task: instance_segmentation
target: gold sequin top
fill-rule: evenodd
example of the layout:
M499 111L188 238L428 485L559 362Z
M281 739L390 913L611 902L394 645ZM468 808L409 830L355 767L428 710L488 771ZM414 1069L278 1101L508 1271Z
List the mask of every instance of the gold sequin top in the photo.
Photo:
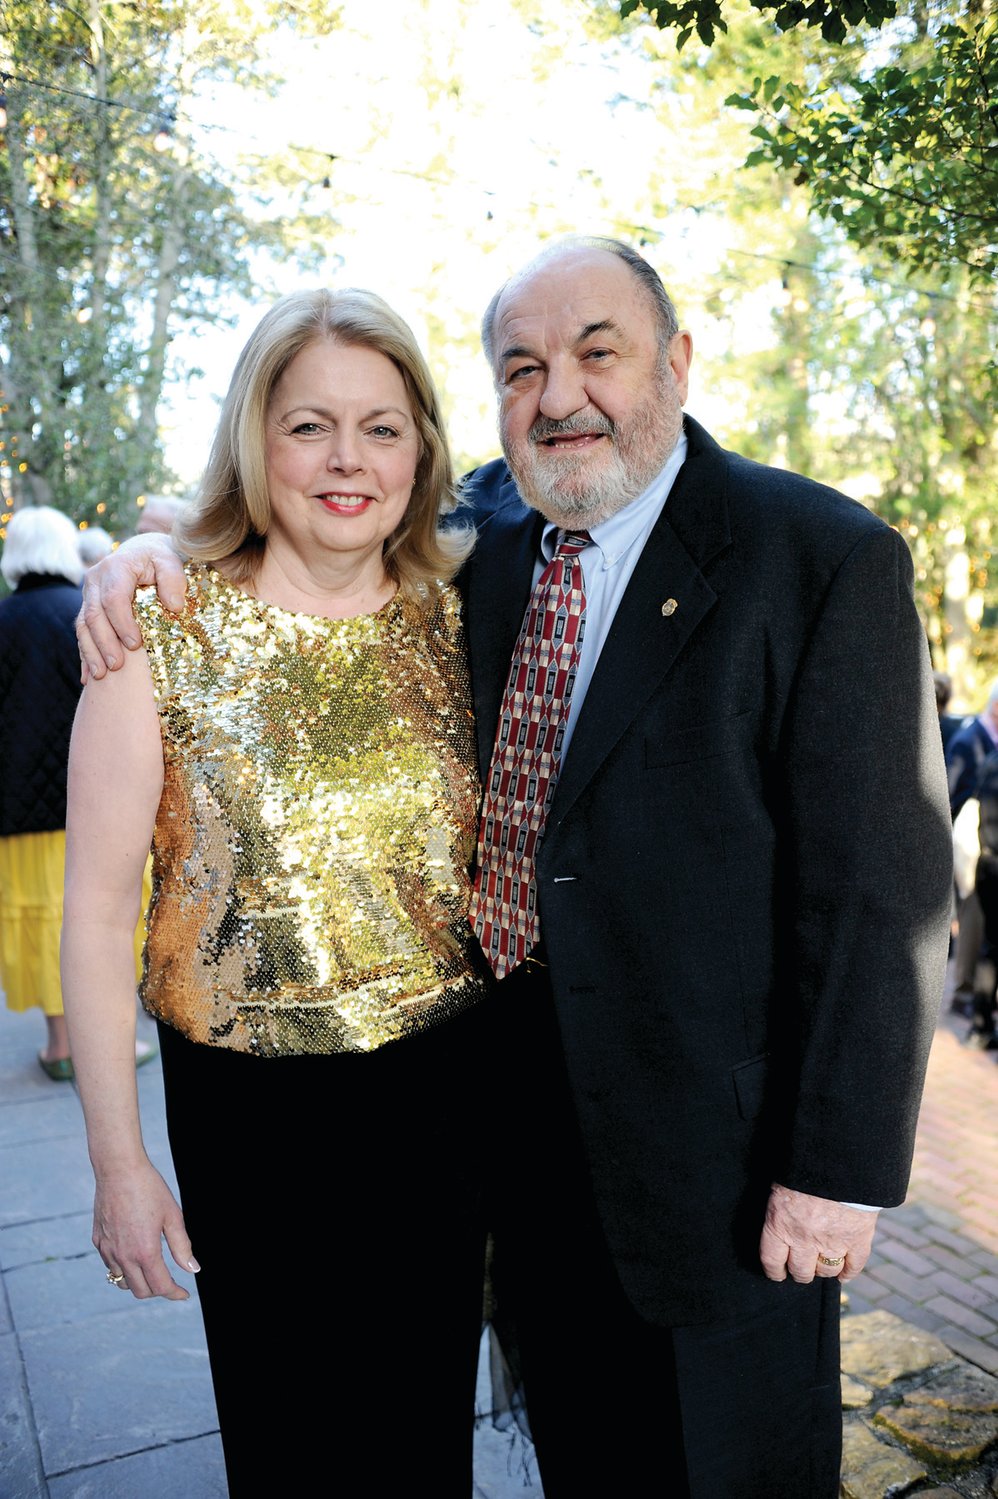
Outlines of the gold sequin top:
M289 612L254 599L202 564L187 564L188 604L179 619L166 613L148 588L137 599L160 716L166 777L153 842L153 886L142 993L145 1008L195 1041L263 1055L365 1051L445 1019L478 1000L485 985L474 968L467 908L479 802L472 707L458 596L448 587L428 613L395 599L374 615L335 620Z

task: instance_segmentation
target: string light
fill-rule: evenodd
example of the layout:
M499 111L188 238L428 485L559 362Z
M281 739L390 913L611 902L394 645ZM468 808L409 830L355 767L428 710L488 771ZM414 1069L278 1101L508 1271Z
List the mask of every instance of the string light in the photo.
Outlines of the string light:
M160 155L172 146L177 119L176 110L165 113L162 108L150 109L126 102L53 85L19 74L0 74L0 83L20 81L38 89L83 100L102 107L123 109L156 121L158 128L152 144ZM988 313L993 309L989 303L904 282L898 283L867 272L868 281L902 293L916 293L941 302L962 303L973 310ZM820 278L833 278L839 275L837 271L814 264L732 247L727 254L782 266L784 274L792 268ZM383 174L402 176L467 193L472 184L460 178L446 179L435 174L378 164L373 170ZM619 229L634 236L643 247L662 244L668 232L656 227L617 220ZM319 157L330 163L339 162L372 170L371 163L315 147L292 144L288 148L301 155ZM210 126L196 125L198 132L216 131L237 136L242 133L231 126L214 124ZM698 216L707 210L696 204L676 204L676 211L689 211ZM319 181L324 190L333 185L328 170ZM494 197L493 190L475 184L486 198ZM485 221L494 222L494 211L487 207ZM261 153L253 153L261 160L266 159Z
M83 91L46 83L38 79L20 74L4 74L1 79L4 85L11 81L20 82L34 88L66 97L78 99L107 108L121 109L156 121L161 125L165 118L162 106L151 109L122 100L91 94Z
M171 113L161 117L159 127L153 141L153 148L158 154L162 154L169 150L173 143L173 137L176 120L175 113Z

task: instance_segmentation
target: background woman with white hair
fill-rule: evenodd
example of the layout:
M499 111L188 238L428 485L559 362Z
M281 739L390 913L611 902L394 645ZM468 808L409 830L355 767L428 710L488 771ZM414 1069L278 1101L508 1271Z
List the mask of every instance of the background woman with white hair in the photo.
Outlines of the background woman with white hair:
M39 1007L46 1017L47 1041L38 1058L42 1069L55 1081L73 1077L59 972L59 949L63 902L67 766L70 735L81 687L74 623L81 601L82 566L76 528L66 515L50 507L27 507L17 511L8 522L0 569L13 594L0 603L0 872L0 978L8 1008L17 1012ZM155 1050L143 1042L136 1061L148 1060Z

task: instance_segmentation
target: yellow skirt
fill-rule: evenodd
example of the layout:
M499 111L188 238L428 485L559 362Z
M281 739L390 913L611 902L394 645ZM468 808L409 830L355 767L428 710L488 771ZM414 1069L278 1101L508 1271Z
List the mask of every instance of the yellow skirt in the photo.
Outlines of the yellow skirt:
M59 959L62 916L66 834L64 830L16 835L0 838L0 984L4 991L8 1009L20 1012L39 1006L49 1017L63 1014ZM151 893L150 862L143 878L142 911L135 935L136 977L140 977L142 953L145 937L145 914Z

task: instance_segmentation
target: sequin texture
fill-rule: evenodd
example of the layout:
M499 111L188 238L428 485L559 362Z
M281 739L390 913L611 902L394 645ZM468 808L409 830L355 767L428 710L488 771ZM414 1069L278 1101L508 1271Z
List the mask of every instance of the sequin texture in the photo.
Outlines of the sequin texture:
M365 1051L445 1019L477 1001L486 986L473 964L467 912L479 801L472 706L458 595L448 587L426 612L395 599L374 615L335 620L288 612L254 599L203 565L188 564L188 603L179 619L164 612L151 589L136 600L153 676L164 746L165 783L154 835L153 888L142 995L146 1009L196 1041L264 1055Z

